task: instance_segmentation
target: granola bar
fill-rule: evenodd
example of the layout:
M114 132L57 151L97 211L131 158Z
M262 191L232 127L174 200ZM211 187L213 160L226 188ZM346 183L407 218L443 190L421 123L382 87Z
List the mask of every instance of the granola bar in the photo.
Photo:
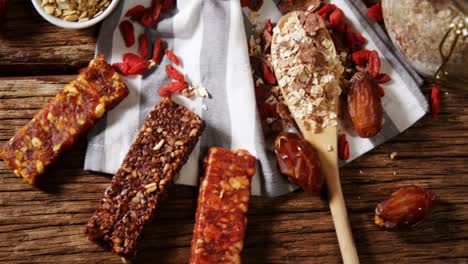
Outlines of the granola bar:
M201 182L198 201L198 206L196 214L196 220L192 242L190 264L202 263L240 263L244 237L247 221L248 200L249 202L251 179L255 173L255 167L256 159L245 150L233 151L216 147L212 147L209 151L205 165L205 174Z
M148 115L140 132L127 154L120 168L112 179L111 186L107 188L97 210L88 222L86 231L89 240L106 244L117 254L127 258L134 256L141 238L144 225L151 221L160 205L174 177L187 160L204 128L204 121L194 113L182 106L175 103L168 98L163 98L162 102L157 105Z
M47 167L53 164L64 150L72 145L78 137L88 131L105 112L111 109L126 97L128 93L128 88L111 66L105 61L103 56L100 56L90 62L89 66L85 69L47 104L39 111L29 123L18 131L15 136L8 141L0 151L0 155L17 176L22 176L24 180L32 184L36 182L37 176L43 173Z

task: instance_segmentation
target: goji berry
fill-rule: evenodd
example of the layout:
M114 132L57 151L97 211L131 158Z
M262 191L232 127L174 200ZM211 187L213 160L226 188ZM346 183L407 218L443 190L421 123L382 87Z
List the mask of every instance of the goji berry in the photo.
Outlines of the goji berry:
M279 117L278 112L277 114L276 108L275 106L269 103L262 103L261 105L260 103L259 112L260 116L264 119L267 118L275 118Z
M157 5L161 4L161 0L152 0L151 3L151 7L153 7L153 8Z
M377 90L378 92L380 97L384 97L385 95L385 91L382 86L381 86L377 84L377 86L376 84Z
M137 12L130 17L131 20L134 21L142 23L141 22L141 21L143 17L143 15L147 12L148 8L146 8L142 10L138 12Z
M332 11L329 18L330 26L334 28L338 26L338 25L342 23L343 17L343 13L341 9L340 8L336 8L333 12Z
M159 88L158 93L161 97L166 97L171 95L172 94L178 93L188 87L188 83L186 82L171 82L164 87Z
M379 2L373 6L369 8L368 9L368 16L372 19L377 22L383 22L383 15L382 11L381 2Z
M392 79L391 78L388 74L384 73L380 73L375 79L376 82L380 84L383 84L388 82Z
M268 64L264 63L262 65L262 69L264 81L268 83L273 85L276 84L276 78L272 72Z
M240 3L241 3L241 7L248 7L249 3L249 0L241 0Z
M134 29L133 25L130 21L126 20L125 20L120 23L119 28L123 37L126 47L132 47L135 42Z
M378 54L377 51L374 50L370 52L369 57L368 69L370 74L373 78L375 78L379 75L381 62Z
M351 49L354 49L355 45L356 45L356 41L354 35L352 31L347 30L345 33L346 35L346 42L347 46Z
M160 61L162 49L162 41L160 37L156 37L156 39L154 43L153 52L152 60L157 64Z
M339 24L334 27L334 29L335 29L339 32L343 33L344 31L345 33L348 26L348 24L342 21Z
M360 50L353 53L352 54L352 59L355 64L360 66L364 66L368 64L369 60L370 52L369 50Z
M338 140L338 157L342 160L347 160L349 157L349 144L346 137L346 134L342 133L344 134L341 134Z
M150 62L146 61L140 61L140 62L136 64L132 67L130 68L129 73L131 75L137 75L142 74L147 70L149 65L150 65Z
M180 60L178 58L171 50L167 49L165 50L165 54L168 58L170 60L175 64L178 65L180 65Z
M165 69L168 76L172 79L180 82L184 82L185 80L185 79L184 75L180 72L174 67L171 65L166 65L166 69Z
M365 44L367 41L367 39L363 37L360 33L356 32L353 33L353 34L356 41L360 44Z
M145 33L142 33L139 37L139 45L138 52L141 58L146 59L146 58L148 54L148 39Z
M335 10L336 8L336 6L334 4L326 3L324 6L317 11L317 14L323 18L325 20L327 20L329 14Z
M129 74L129 67L126 63L120 62L116 62L118 63L113 63L112 66L117 72L125 76Z
M273 26L269 18L267 22L265 25L265 29L268 33L272 34L273 30Z
M173 8L174 4L174 0L162 0L162 11L165 12L169 11Z
M127 11L125 15L125 17L132 17L136 14L144 10L146 8L142 5L137 5Z
M162 9L162 5L156 5L155 7L146 9L143 13L143 14L140 20L141 24L142 24L146 27L150 28L156 25Z
M144 61L139 55L132 53L127 53L123 55L123 62L129 66L129 68L131 68L142 61Z
M431 114L433 118L437 118L439 114L440 110L440 90L439 88L434 86L434 87L431 88Z

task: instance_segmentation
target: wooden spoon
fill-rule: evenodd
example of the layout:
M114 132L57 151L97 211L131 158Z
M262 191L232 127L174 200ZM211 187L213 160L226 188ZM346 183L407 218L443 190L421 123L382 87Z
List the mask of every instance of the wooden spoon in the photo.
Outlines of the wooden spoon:
M329 194L329 203L342 256L344 263L359 263L359 260L353 239L352 233L349 222L340 182L337 155L337 130L336 126L328 126L315 133L309 129L302 118L293 112L293 108L286 99L288 96L286 87L288 84L279 87L291 112L304 138L317 149L321 162L322 172L325 177L327 183ZM273 64L278 65L275 69L275 74L278 80L282 77L281 71L278 64L279 60L277 52L273 51L278 50L280 43L277 42L278 35L278 31L274 31L271 48ZM322 41L324 37L329 40L332 46L325 51L330 57L336 57L336 51L331 37L327 29L323 28L318 30L316 35L312 37ZM278 23L276 27L281 30L291 16L305 15L304 12L295 11L285 15ZM338 96L334 98L335 105L335 109L338 109ZM340 76L334 76L338 79Z

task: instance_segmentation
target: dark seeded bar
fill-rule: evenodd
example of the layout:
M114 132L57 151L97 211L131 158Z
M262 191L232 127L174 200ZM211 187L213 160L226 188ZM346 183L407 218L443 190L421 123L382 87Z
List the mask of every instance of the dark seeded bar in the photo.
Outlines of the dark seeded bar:
M88 131L105 112L111 109L126 97L129 91L126 85L110 65L104 59L102 55L90 62L89 66L85 69L47 104L39 111L29 123L18 131L0 150L0 155L17 176L22 176L24 180L32 184L36 182L37 176L43 173L47 167L53 164L62 152L71 146L78 137Z
M196 218L191 246L191 251L190 264L220 263L241 263L241 253L243 246L244 236L247 222L247 218L246 214L248 210L251 185L251 180L255 172L255 168L256 158L244 150L234 151L216 147L210 148L205 163L205 173L200 185Z
M174 177L187 160L204 128L204 122L196 114L165 97L148 115L140 132L125 158L120 168L113 178L111 184L104 193L104 197L100 200L99 207L88 223L86 232L90 241L101 242L109 246L113 252L126 258L134 256L137 250L144 226L153 218Z

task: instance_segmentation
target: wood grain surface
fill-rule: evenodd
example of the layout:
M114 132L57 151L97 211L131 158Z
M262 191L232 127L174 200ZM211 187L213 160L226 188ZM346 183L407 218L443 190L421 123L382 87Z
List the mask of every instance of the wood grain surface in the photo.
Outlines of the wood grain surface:
M440 118L435 120L427 116L404 133L353 162L341 170L343 189L358 250L362 263L468 263L468 166L468 114L467 109L468 91L448 89L443 92ZM85 224L97 206L98 200L110 182L111 176L83 171L85 144L84 138L49 171L40 187L33 187L23 182L0 162L0 263L121 263L119 258L87 240L84 234ZM29 1L11 1L8 20L0 32L0 115L0 144L4 143L37 112L40 107L72 78L77 69L86 64L93 56L97 28L77 31L59 29L42 20L35 14ZM245 263L341 263L339 250L327 202L317 197L311 197L299 191L279 198L252 197L243 259ZM186 263L189 256L197 192L196 188L176 186L154 223L146 229L142 248L134 263ZM414 183L438 194L439 202L431 219L410 232L394 233L383 231L373 224L373 211L377 203L398 188ZM388 158L391 152L399 152L395 161Z

